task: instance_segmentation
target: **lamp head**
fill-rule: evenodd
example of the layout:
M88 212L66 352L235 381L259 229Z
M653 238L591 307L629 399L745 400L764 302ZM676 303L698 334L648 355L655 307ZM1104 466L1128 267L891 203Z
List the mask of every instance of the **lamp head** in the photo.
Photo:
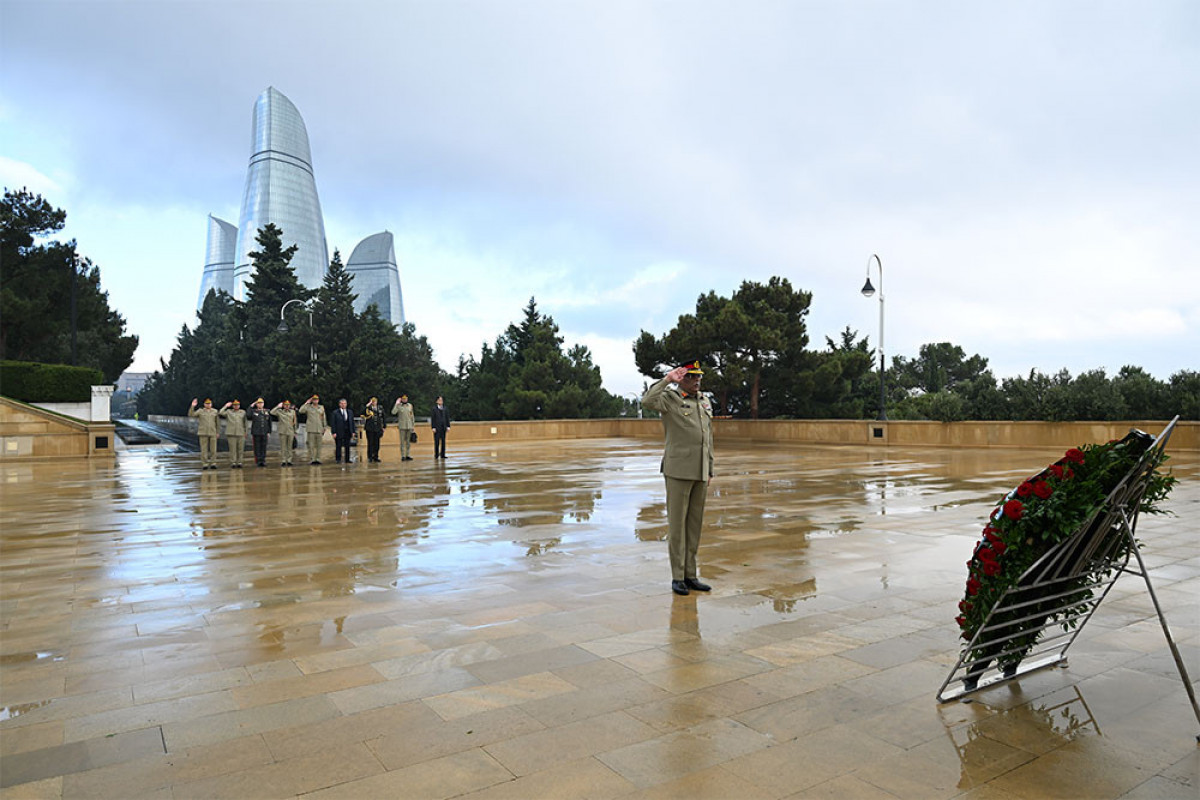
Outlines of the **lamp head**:
M872 284L868 276L864 285L861 291L862 295L869 298L875 294L875 289Z
M289 331L289 327L282 318L277 328L277 332L286 333Z

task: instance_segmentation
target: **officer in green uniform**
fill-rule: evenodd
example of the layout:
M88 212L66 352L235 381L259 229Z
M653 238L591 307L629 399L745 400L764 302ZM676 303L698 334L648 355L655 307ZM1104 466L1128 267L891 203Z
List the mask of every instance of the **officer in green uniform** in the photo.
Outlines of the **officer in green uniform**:
M710 591L711 587L699 581L696 562L708 486L713 474L712 406L708 398L698 392L703 371L693 362L672 370L661 380L649 388L642 400L642 407L660 412L664 428L665 444L661 470L665 477L669 530L668 544L672 574L672 592L686 596L690 590Z
M412 435L415 429L415 419L413 407L408 401L408 397L405 393L397 399L391 412L397 416L397 426L399 431L402 461L412 461L410 454Z
M218 411L212 407L212 399L205 399L203 408L197 409L198 399L194 397L188 412L188 416L198 418L197 434L199 439L201 455L202 470L211 469L217 469L216 462L216 448L219 432Z
M298 410L298 414L305 417L307 447L310 459L310 464L317 465L321 463L320 458L321 448L325 431L327 427L327 418L325 409L319 402L319 396L315 394Z
M243 465L243 457L245 438L247 430L246 412L241 409L239 400L235 399L224 405L218 415L226 420L225 433L231 459L231 469L241 469Z
M294 441L297 425L297 417L296 410L292 408L290 400L285 399L270 410L269 414L278 421L278 432L281 454L281 467L292 467Z

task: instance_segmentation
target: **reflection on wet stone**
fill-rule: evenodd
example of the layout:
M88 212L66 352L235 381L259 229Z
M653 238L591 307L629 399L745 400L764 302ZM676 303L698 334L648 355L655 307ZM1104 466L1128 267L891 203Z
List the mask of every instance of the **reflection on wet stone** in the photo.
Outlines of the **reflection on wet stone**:
M1049 455L1039 451L721 445L700 552L701 575L715 590L682 597L670 593L660 443L655 439L513 443L496 450L459 447L449 461L364 465L197 471L197 457L122 451L114 463L0 464L0 748L5 782L32 792L50 777L65 796L203 796L224 789L283 796L328 790L354 797L393 793L420 770L433 797L467 784L509 796L557 796L575 771L621 795L642 786L657 796L805 796L948 796L988 786L1000 796L1119 796L1145 783L1145 792L1195 794L1194 733L1142 591L1119 581L1078 644L1073 669L1031 674L966 704L936 705L933 692L959 647L953 617L970 548L995 499ZM1181 515L1143 520L1138 528L1192 674L1199 674L1200 552ZM1184 453L1171 462L1181 483L1169 504L1180 512L1199 501L1200 458Z

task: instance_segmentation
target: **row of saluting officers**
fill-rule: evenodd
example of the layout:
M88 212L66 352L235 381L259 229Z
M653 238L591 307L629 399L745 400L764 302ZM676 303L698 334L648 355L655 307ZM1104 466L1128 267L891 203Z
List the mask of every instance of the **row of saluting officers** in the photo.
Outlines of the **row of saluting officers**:
M245 437L251 435L256 465L265 467L267 440L275 420L281 451L281 467L292 467L299 416L304 418L310 464L319 465L324 432L329 429L334 439L336 462L350 462L350 446L356 442L356 420L345 399L339 400L338 407L329 414L321 404L319 396L315 394L297 409L286 399L267 411L263 398L259 397L245 410L236 398L217 410L208 398L200 408L198 398L193 399L187 416L197 418L202 469L216 469L217 440L220 434L220 418L225 420L225 434L231 456L231 468L241 469ZM362 427L367 439L368 461L379 462L379 445L387 424L385 414L373 396L362 413ZM415 438L415 416L406 394L396 400L391 412L396 418L400 436L402 461L411 461L411 445ZM435 458L445 458L445 433L451 423L440 396L431 417L435 446Z

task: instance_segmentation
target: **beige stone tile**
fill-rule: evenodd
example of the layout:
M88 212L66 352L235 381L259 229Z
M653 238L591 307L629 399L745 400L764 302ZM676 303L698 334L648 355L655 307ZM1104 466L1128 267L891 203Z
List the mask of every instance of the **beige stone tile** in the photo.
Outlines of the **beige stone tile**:
M771 792L776 796L783 796L853 772L856 768L904 751L899 748L842 726L814 733L739 757L725 764L724 768L731 773Z
M63 743L63 721L59 720L16 728L0 728L0 757L33 750L37 750L55 746Z
M1197 793L1197 783L1183 784L1157 775L1120 796L1122 800L1180 800L1184 798L1194 798Z
M301 757L250 768L208 779L177 784L172 787L174 797L230 798L237 800L253 797L276 797L303 794L360 780L383 772L383 768L363 743L340 745L332 742L327 749Z
M769 665L754 659L728 657L730 658L714 658L643 675L642 679L676 694L681 694L740 679L750 675L761 673L769 670Z
M330 693L328 697L343 713L350 714L372 708L415 700L434 697L466 688L480 685L480 681L465 669L453 668L433 673L419 673Z
M378 683L386 680L370 665L360 665L260 683L241 685L229 692L238 708L246 708L303 697L332 693L351 688Z
M595 659L581 664L557 668L552 670L557 676L562 678L581 688L588 688L623 682L637 677L637 672L615 661L607 659Z
M247 685L253 680L248 672L241 667L232 669L209 672L177 678L137 683L133 684L134 701L139 704L153 703L193 695L199 695Z
M505 782L462 796L462 800L530 800L534 798L555 798L559 800L600 800L625 796L636 787L593 758L583 758Z
M862 646L860 640L830 632L820 632L797 638L774 642L770 644L746 650L746 654L779 666L788 666L805 663L822 657L845 652Z
M495 683L536 673L560 670L569 667L597 661L597 656L577 646L568 645L531 652L494 660L478 662L466 666L467 670L486 683Z
M747 677L744 681L755 687L782 697L792 697L834 685L859 677L872 674L873 669L836 655L830 655Z
M63 787L65 796L77 798L107 798L139 796L158 790L169 790L173 784L199 781L272 763L273 759L261 736L253 735L208 746L197 747L177 753L158 754L65 776Z
M22 727L54 721L65 721L75 718L127 707L132 705L132 694L130 689L114 689L98 692L50 699L28 704L21 704L8 710L14 715L3 722L3 727L9 729Z
M627 709L671 696L669 692L634 678L614 683L602 684L522 704L521 709L549 727L563 725L605 713Z
M429 651L429 647L419 640L413 638L398 640L384 644L362 647L351 647L331 652L314 654L293 659L294 663L303 673L308 674L383 661Z
M265 732L261 735L276 760L286 760L324 749L332 741L347 743L359 741L366 742L390 735L399 731L414 730L443 722L431 709L418 701L371 709L353 714Z
M580 646L598 656L605 658L613 658L672 644L695 641L696 635L668 628L641 630L625 634L581 643Z
M457 646L374 663L373 666L389 680L414 675L439 672L480 662L502 658L505 654L489 642L476 642Z
M368 778L347 782L310 795L315 800L331 800L336 797L351 800L380 797L427 798L432 800L453 797L512 780L513 776L482 750L474 749L388 772Z
M0 785L9 786L36 781L136 759L146 755L163 753L162 735L157 727L139 731L113 734L96 739L73 742L40 750L26 752L6 757L0 775Z
M1059 748L1024 764L991 780L988 785L1019 796L1070 796L1084 786L1094 797L1119 797L1154 776L1156 769L1147 765L1142 757L1097 736L1089 736L1072 740Z
M546 729L486 746L485 750L514 775L521 776L548 769L556 763L566 762L622 747L656 737L659 731L622 712L613 712L596 716L577 722Z
M612 658L611 661L621 664L641 674L656 672L666 669L682 666L692 662L674 655L669 654L658 648L652 648Z
M61 798L64 796L62 791L63 777L58 776L0 789L0 800L45 800Z
M406 719L405 723L368 742L369 746L387 769L393 770L460 752L523 736L544 729L543 725L528 715L519 707L513 706L446 721L426 709L427 714L418 718Z
M493 709L526 702L576 690L575 686L547 672L528 675L497 683L463 689L453 692L426 698L422 700L446 720L470 715Z
M737 714L734 719L781 742L804 736L812 732L860 720L872 715L879 709L877 702L856 692L837 686L771 703Z
M638 787L646 787L677 779L689 773L710 767L770 746L770 739L731 720L719 719L597 755L598 759Z
M896 796L862 780L851 774L844 774L787 796L787 800L895 800Z
M773 800L776 795L729 772L721 765L695 771L671 781L641 789L626 796L626 800L675 800L679 798L694 798L701 800Z
M339 712L326 697L302 698L254 708L229 711L195 719L168 723L162 726L162 732L169 751L173 752L207 744L211 744L252 734L300 725L339 716Z
M134 706L66 720L64 726L64 740L68 742L84 740L117 732L136 730L169 723L203 718L237 708L236 704L228 692L213 692L201 695L180 697L174 699Z

